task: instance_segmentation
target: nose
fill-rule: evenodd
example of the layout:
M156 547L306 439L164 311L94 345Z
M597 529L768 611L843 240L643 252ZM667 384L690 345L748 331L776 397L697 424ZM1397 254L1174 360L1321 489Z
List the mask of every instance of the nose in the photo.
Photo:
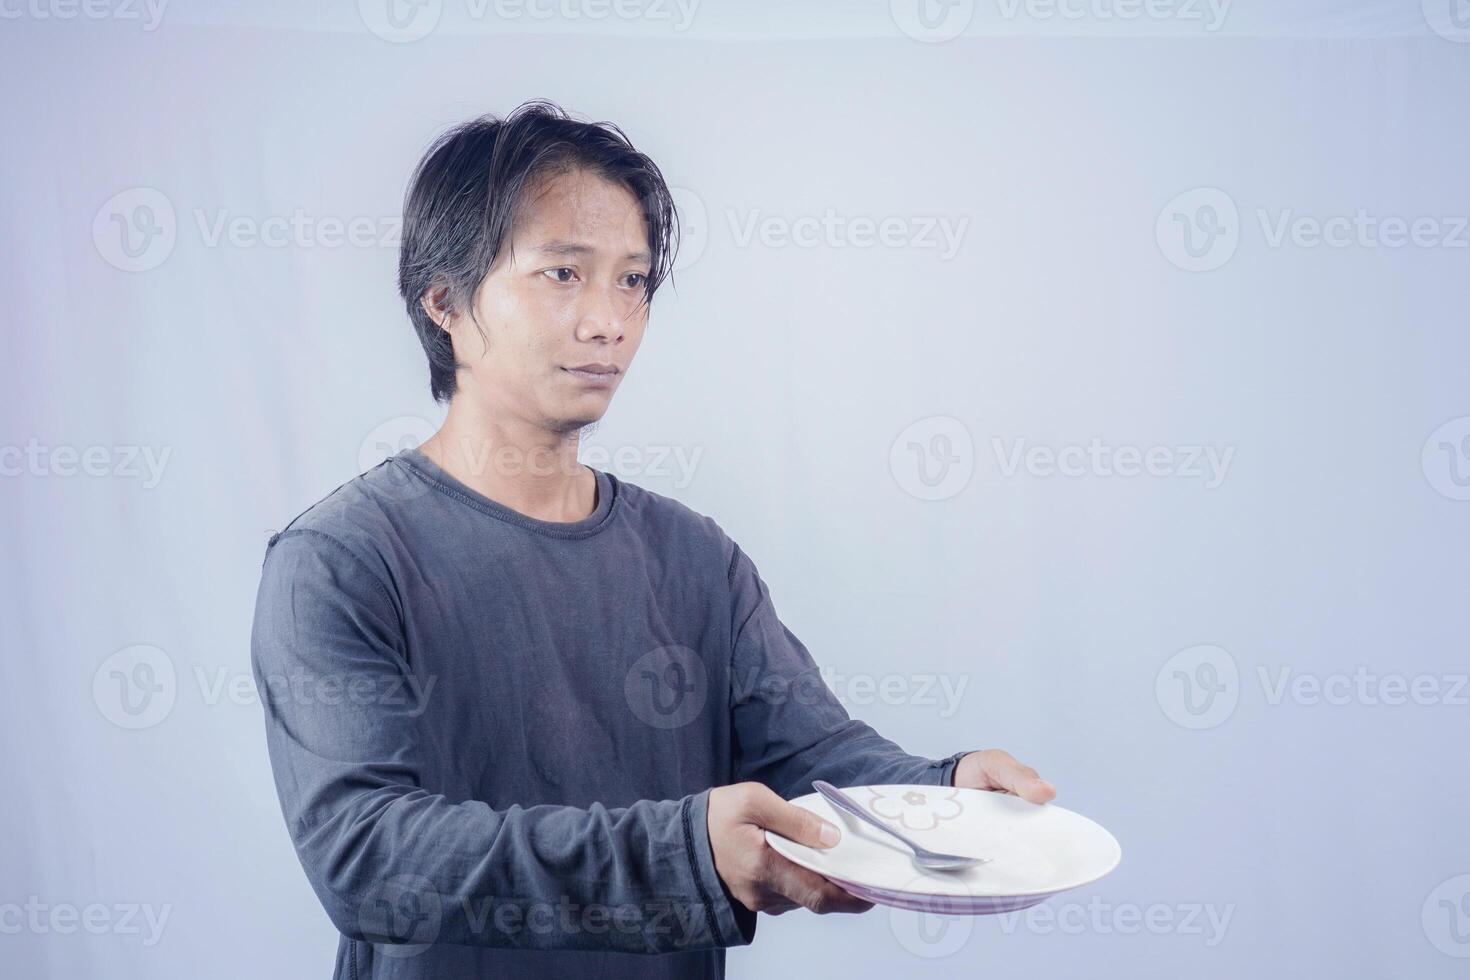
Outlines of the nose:
M627 304L617 293L617 287L612 285L585 287L581 293L582 309L578 312L577 339L586 342L620 343L623 339L627 325L627 319L631 311L624 308Z

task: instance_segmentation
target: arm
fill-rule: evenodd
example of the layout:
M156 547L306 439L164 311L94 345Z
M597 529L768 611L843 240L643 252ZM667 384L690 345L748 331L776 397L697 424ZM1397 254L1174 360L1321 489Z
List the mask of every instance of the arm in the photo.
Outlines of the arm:
M851 719L823 681L807 649L778 619L769 593L750 559L736 544L729 571L734 615L733 649L734 695L732 699L737 745L737 778L762 781L786 799L807 793L813 779L821 778L840 786L905 783L938 785L1006 792L1040 805L1054 798L1056 790L1033 770L1002 750L962 751L939 760L912 756L862 722Z
M810 791L812 779L822 778L839 786L892 783L950 785L961 753L939 760L911 756L865 723L852 719L827 687L805 646L780 622L767 589L750 558L735 544L729 572L732 603L732 708L737 745L736 778L761 781L787 799Z
M421 766L433 747L422 740L416 724L433 692L432 678L416 676L403 642L397 606L378 575L335 537L298 529L276 539L267 555L255 615L251 660L264 707L270 757L287 827L308 879L337 929L349 938L375 942L447 943L530 948L601 949L655 953L749 943L721 889L706 830L708 791L679 800L641 801L627 808L538 806L497 810L478 800L452 800L421 784Z

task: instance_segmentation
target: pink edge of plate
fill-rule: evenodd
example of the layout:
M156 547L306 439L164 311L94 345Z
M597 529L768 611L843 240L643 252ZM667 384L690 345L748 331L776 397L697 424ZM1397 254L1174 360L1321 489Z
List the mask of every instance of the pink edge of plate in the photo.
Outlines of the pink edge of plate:
M1054 896L1057 892L1001 897L970 897L907 893L871 888L828 875L824 876L852 894L867 901L906 910L936 914L967 915L979 915L998 914L1023 910Z

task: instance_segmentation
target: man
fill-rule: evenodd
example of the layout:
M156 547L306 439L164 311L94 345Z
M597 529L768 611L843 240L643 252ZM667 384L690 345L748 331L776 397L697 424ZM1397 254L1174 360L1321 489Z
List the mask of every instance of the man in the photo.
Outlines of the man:
M998 749L933 760L911 756L847 714L823 684L806 649L782 624L752 561L709 517L577 462L578 432L604 415L642 340L652 296L667 274L676 242L673 203L659 169L613 125L578 123L550 103L460 125L433 145L414 175L406 203L399 286L429 361L432 394L449 405L444 426L420 447L403 451L329 495L270 540L251 644L276 782L290 834L313 888L340 933L336 977L721 977L725 947L751 942L757 913L862 911L870 906L779 856L764 842L764 829L818 848L836 843L839 830L787 801L821 778L838 785L921 783L1003 790L1043 804L1054 789Z

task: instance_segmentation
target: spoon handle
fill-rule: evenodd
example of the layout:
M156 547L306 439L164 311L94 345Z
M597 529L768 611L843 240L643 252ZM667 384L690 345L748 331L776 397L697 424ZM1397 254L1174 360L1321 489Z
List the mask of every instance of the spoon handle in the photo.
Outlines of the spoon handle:
M818 792L834 806L895 837L913 850L916 854L926 853L926 849L920 846L867 811L839 789L822 780L815 780L812 785Z

